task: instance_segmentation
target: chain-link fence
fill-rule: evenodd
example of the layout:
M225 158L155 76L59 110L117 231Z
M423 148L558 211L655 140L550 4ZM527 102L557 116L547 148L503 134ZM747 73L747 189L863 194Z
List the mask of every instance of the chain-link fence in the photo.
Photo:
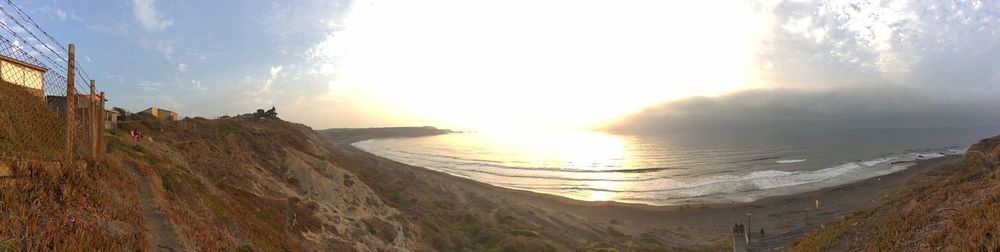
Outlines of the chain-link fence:
M75 47L71 44L65 47L40 27L11 0L6 0L6 5L0 4L0 157L16 158L61 159L73 160L78 159L99 160L103 151L103 136L106 98L96 90L93 81L75 60Z

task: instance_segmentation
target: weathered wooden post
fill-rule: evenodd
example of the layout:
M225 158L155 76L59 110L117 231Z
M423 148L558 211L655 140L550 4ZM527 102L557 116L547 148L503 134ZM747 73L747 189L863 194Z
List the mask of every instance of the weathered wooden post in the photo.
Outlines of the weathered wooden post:
M75 147L74 143L75 119L75 95L75 87L74 83L75 73L74 75L75 67L74 63L75 59L75 44L68 44L68 60L67 87L65 100L66 100L67 129L66 146L66 160L70 161L74 160L74 151Z
M106 121L107 114L105 108L105 103L106 97L103 91L100 94L100 105L99 112L100 122L98 142L99 150L98 154L102 162L106 153L105 147L106 148L105 140L103 136L103 132L106 128L106 124L107 120Z
M97 117L98 116L97 109L97 104L94 98L96 98L96 91L95 80L91 79L90 82L90 97L89 101L91 124L90 122L91 148L91 156L92 160L96 162L98 158L98 143L97 141L99 129L97 128L98 124Z

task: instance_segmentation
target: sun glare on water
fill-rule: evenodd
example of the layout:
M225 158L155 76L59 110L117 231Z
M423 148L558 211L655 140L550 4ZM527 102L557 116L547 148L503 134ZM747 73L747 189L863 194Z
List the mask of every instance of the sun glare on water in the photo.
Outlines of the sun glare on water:
M556 172L560 169L589 170L595 171L628 169L637 167L627 150L629 143L620 136L597 132L577 130L545 130L529 131L491 131L474 133L475 136L450 138L454 141L470 141L466 143L448 143L449 145L466 146L475 146L479 149L490 151L486 158L511 163L515 162L524 167L549 168ZM563 173L557 176L573 176L587 180L581 186L600 190L581 190L575 194L563 196L590 201L610 201L619 196L617 192L626 190L627 183L606 180L622 179L625 174L614 172L612 173Z
M342 25L344 29L330 44L330 52L340 58L339 71L342 82L357 86L373 104L378 104L382 115L399 124L432 124L446 127L472 129L504 128L573 128L586 127L664 101L692 95L716 95L746 86L753 76L751 54L758 21L745 3L706 1L621 1L611 4L601 1L457 1L443 0L421 1L391 1L354 2Z

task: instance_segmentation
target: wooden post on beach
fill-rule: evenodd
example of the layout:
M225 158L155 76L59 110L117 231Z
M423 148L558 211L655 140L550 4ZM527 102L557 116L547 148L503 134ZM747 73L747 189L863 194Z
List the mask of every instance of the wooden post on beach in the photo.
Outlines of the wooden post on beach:
M810 209L809 208L805 208L804 210L805 214L805 218L804 221L806 226L808 226L809 222L808 223L809 211Z
M751 229L750 226L750 218L752 214L753 213L746 213L747 219L747 223L745 226L744 230L744 234L746 238L747 247L749 247L750 239L749 234Z
M72 161L74 158L74 151L75 147L74 143L75 121L75 86L74 81L75 75L74 73L75 67L74 63L75 59L75 45L71 43L68 46L68 65L66 97L65 96L66 104L67 123L66 128L67 128L66 145L66 161Z

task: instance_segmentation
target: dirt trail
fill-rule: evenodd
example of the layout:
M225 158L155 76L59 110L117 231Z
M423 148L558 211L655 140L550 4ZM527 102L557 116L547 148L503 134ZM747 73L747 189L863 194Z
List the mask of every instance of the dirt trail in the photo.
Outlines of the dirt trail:
M184 250L177 246L175 234L171 226L165 218L159 213L158 208L154 200L154 195L148 182L138 170L135 164L130 161L124 161L125 166L135 179L140 190L140 195L142 207L142 213L145 224L150 240L151 247L157 251L173 251Z

